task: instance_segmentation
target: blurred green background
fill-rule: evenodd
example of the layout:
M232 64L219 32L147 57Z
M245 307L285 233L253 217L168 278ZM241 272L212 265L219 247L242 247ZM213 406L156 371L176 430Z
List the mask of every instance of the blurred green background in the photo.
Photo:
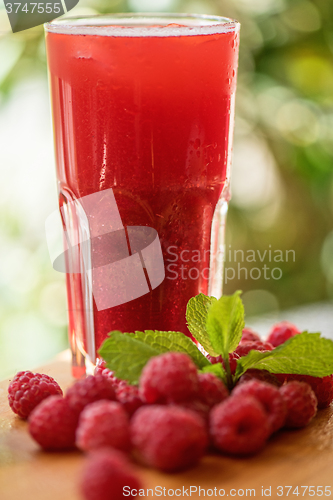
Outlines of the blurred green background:
M287 309L318 304L329 310L333 293L333 3L328 0L82 0L68 15L137 11L181 12L215 14L235 18L241 22L241 36L232 179L232 200L229 212L226 251L227 279L223 291L230 293L239 288L243 290L247 317L271 313L277 315ZM52 270L47 251L44 230L45 219L56 207L57 201L43 28L39 27L15 34L11 33L4 6L0 0L0 338L0 379L18 370L31 368L67 347L65 286L63 275ZM280 261L273 261L278 254Z

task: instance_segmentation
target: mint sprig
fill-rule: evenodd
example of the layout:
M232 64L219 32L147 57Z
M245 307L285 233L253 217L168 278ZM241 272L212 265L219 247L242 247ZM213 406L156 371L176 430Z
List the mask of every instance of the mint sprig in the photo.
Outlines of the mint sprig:
M229 354L235 350L241 338L244 325L244 310L239 291L230 296L224 296L217 300L213 297L200 294L190 300L187 307L186 316L188 327L193 336L206 352L214 357L221 356L223 363L212 364L193 341L180 332L170 332L147 330L143 332L125 333L118 331L111 332L98 352L106 362L108 368L114 372L116 376L133 384L138 383L142 370L151 357L170 351L182 352L188 354L201 371L213 373L222 379L231 390L240 377L250 368L264 369L272 373L283 373L309 375L317 377L323 377L333 373L333 344L331 340L320 337L320 333L312 333L304 332L293 337L272 351L261 352L253 350L237 361L237 367L235 375L231 374L229 363Z
M237 291L232 296L223 296L218 301L215 297L210 297L200 294L190 299L187 306L186 315L189 330L195 338L208 354L214 357L221 355L224 367L223 372L215 367L208 370L220 376L227 384L231 388L233 384L233 380L230 369L229 362L229 352L234 351L240 340L244 326L244 308L240 296L241 292Z

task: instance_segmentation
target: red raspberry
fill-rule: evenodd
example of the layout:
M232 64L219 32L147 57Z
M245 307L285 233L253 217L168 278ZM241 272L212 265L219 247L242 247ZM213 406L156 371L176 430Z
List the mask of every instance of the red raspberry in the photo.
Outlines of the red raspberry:
M241 343L247 342L250 341L261 341L261 337L255 332L250 328L244 328L242 331L242 336L240 342Z
M137 496L137 492L142 486L140 481L126 457L119 451L108 448L94 451L90 453L82 471L80 483L80 488L82 495L85 500L124 500L124 495L129 498L133 498ZM133 490L133 494L129 493Z
M255 341L249 341L238 345L238 346L234 352L240 357L246 356L251 350L264 351L269 351L273 350L273 346L269 342Z
M192 411L174 406L163 406L153 405L140 408L134 415L131 421L131 429L132 443L135 447L140 459L147 465L166 471L173 471L186 468L195 465L204 454L208 443L208 438L205 424L201 417Z
M289 381L296 380L305 382L309 384L314 392L317 398L318 402L318 409L322 409L329 406L333 399L333 374L322 378L307 375L289 374L276 374L276 377L283 383Z
M213 408L210 415L210 431L215 447L223 452L235 455L249 455L260 451L264 446L269 435L269 425L267 415L264 409L257 399L250 396L239 397L234 395Z
M116 392L116 393L122 388L129 386L128 382L124 380L118 379L117 380L117 384L115 388Z
M121 381L121 380L115 377L113 372L106 367L106 362L102 359L98 358L97 363L94 371L94 375L102 375L108 378L117 386Z
M211 407L209 406L201 400L199 399L191 399L193 400L184 401L180 403L171 403L172 406L180 407L189 410L196 413L197 414L207 423L209 418L209 414L211 409Z
M77 381L74 385L67 390L66 396L65 396L70 406L79 413L83 410L83 408L89 404L102 399L111 400L116 400L115 390L112 381L108 378L101 375L92 376L92 374L85 379Z
M229 364L231 372L234 375L236 371L237 365L237 360L238 360L240 356L237 353L233 352L229 354ZM224 362L223 365L224 367Z
M256 369L248 369L240 378L238 384L241 384L249 381L255 379L264 382L268 383L277 387L280 387L282 384L277 377L277 376L271 373L266 370Z
M316 414L317 410L317 398L309 385L305 382L291 381L282 386L279 390L287 406L287 416L285 426L291 428L304 427L309 423Z
M222 357L221 355L214 357L216 356L212 356L208 354L206 356L209 361L213 364L222 363Z
M286 405L280 393L278 388L264 382L261 382L257 380L253 380L239 385L233 390L232 397L237 396L242 397L251 396L257 399L261 403L267 414L270 431L270 434L274 433L284 425L286 418L287 410Z
M59 396L51 396L34 409L29 418L29 431L31 435L39 444L43 448L49 450L60 450L73 448L75 444L75 433L78 422L78 413L70 407L66 398Z
M318 377L314 377L305 375L297 376L297 380L303 381L309 384L314 392L316 396L318 403L318 409L322 409L329 406L333 398L333 374L322 378Z
M130 447L129 426L129 419L126 412L119 402L104 400L100 400L85 407L80 415L79 424L76 433L76 443L79 448L84 451L88 451L94 449L104 447L112 447L124 451L128 451Z
M132 416L136 410L144 404L143 400L139 394L139 390L136 386L125 384L127 385L120 385L116 393L117 400L119 401L130 416Z
M147 403L180 402L191 398L197 395L199 387L197 369L191 358L186 354L178 352L170 352L151 358L147 363L142 372L140 379L140 394Z
M36 373L35 374L29 371L22 371L17 373L11 382L8 388L8 396L9 404L14 413L18 414L22 418L27 418L35 407L39 405L40 402L52 395L62 395L63 393L60 387L54 379L48 375Z
M231 352L233 353L229 353L229 364L231 373L234 375L236 371L237 365L237 361L239 358L238 354L235 354L235 352ZM213 364L222 363L222 364L224 368L224 363L221 355L215 357L208 355L207 354L207 359Z
M267 342L271 343L275 348L280 345L289 339L297 334L301 333L295 325L286 321L282 321L272 327L268 336Z
M94 371L94 375L101 375L104 370L108 370L108 372L113 373L108 369L106 367L106 363L104 359L98 358L97 361Z
M294 378L293 379L294 375L286 374L281 374L275 373L274 375L277 379L279 382L280 386L287 382L288 381L294 380L297 378ZM297 377L297 375L296 374L295 377Z
M199 381L199 396L200 400L210 408L217 404L221 402L229 396L228 390L222 381L212 373L201 373L198 375Z

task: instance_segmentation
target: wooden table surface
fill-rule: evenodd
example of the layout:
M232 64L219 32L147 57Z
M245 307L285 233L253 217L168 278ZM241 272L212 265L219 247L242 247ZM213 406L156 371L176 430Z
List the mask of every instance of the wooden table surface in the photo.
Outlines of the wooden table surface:
M145 488L166 487L165 496L172 496L167 494L168 489L185 488L190 497L190 486L193 486L191 498L196 499L203 498L203 492L195 492L194 487L200 487L206 490L206 497L212 493L212 498L218 498L220 489L225 490L225 497L248 498L252 488L251 497L265 498L271 490L270 498L306 498L333 497L333 408L320 411L314 420L307 428L296 431L283 431L271 439L265 449L259 454L251 458L241 459L215 455L206 456L198 466L185 472L174 474L167 474L136 466ZM41 451L39 447L30 437L27 431L27 424L13 414L7 403L7 393L8 381L2 381L0 385L0 500L80 500L77 484L81 469L85 459L84 455L77 451L62 453L48 453ZM54 377L65 390L72 382L69 360L59 358L37 370ZM301 486L313 486L310 492ZM299 495L292 493L298 485ZM289 494L286 486L293 486ZM284 487L283 492L278 487ZM186 491L181 496L187 496ZM266 495L261 492L264 488Z

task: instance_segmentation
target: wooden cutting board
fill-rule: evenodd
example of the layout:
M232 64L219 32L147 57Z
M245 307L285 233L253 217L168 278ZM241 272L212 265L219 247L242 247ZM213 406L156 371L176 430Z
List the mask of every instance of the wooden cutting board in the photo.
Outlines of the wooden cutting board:
M167 474L137 466L137 470L145 488L161 487L162 498L172 496L172 490L180 489L181 497L190 496L190 487L192 486L191 499L203 499L203 488L207 497L218 498L222 495L237 498L248 497L271 498L325 498L333 497L333 408L320 411L314 420L307 428L296 431L284 431L271 438L265 449L259 454L251 458L241 459L215 455L206 456L198 466L188 471L175 474ZM80 500L77 484L85 458L80 452L48 453L41 451L39 447L30 437L27 431L27 424L12 413L7 402L8 380L0 383L0 500ZM65 390L72 382L69 360L61 357L37 370L54 377ZM202 490L199 497L199 486ZM312 489L305 489L306 485Z

